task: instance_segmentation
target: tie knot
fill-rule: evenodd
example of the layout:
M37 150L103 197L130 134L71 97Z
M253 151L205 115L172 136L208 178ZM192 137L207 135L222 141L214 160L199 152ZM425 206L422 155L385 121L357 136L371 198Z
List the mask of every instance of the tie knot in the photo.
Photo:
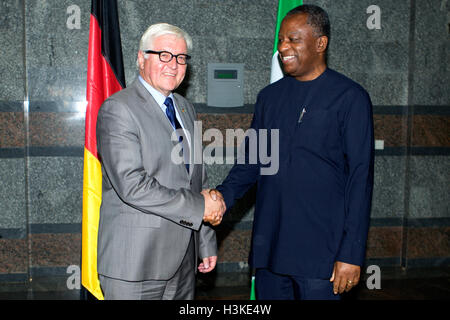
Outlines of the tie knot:
M164 104L169 108L172 109L174 109L173 102L171 98L169 97L168 96L165 100Z

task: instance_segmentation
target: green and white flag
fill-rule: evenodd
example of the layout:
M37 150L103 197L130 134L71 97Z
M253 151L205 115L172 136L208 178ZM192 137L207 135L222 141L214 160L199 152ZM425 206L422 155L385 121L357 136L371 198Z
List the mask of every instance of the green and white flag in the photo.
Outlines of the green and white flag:
M271 71L270 83L277 81L283 77L283 74L278 57L277 45L278 41L278 35L282 20L289 11L294 8L298 6L303 4L301 0L279 0L276 26L274 43L272 60Z
M275 34L271 71L270 83L277 81L284 76L280 64L278 57L277 45L278 41L278 35L282 20L289 11L294 8L298 6L303 4L303 0L279 0L278 6L277 19ZM251 281L251 287L250 300L255 300L255 277L253 273Z

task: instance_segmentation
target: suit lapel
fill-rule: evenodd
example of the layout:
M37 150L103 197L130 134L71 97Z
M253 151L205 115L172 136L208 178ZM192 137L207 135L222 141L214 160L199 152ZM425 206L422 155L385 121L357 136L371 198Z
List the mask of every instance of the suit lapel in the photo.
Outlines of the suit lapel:
M183 103L182 99L179 99L176 94L173 94L176 106L179 116L180 114L181 120L186 131L188 131L190 141L190 147L188 146L190 150L189 149L190 163L189 176L191 176L193 172L194 166L192 154L193 147L194 141L194 120L189 111L188 106L187 106Z
M136 88L138 95L142 100L142 104L145 106L146 110L156 117L158 122L162 124L162 128L170 135L172 134L173 128L170 123L167 117L161 109L157 102L144 86L140 82L138 78L131 84ZM174 146L179 142L176 141L171 141Z
M188 111L186 106L183 103L181 99L179 99L175 94L174 96L175 102L178 113L180 115L184 128L188 131L191 136L191 140L192 140L194 119L192 119Z
M157 102L144 86L140 83L139 79L136 79L131 86L135 87L138 96L142 101L142 105L145 106L146 110L156 117L158 122L162 124L162 129L167 131L170 137L174 131L174 130L167 117L161 109ZM193 120L187 107L183 102L182 99L180 99L174 94L175 105L180 116L184 127L189 133L190 137L191 148L192 148L193 138ZM193 164L191 160L192 167L190 165L189 176L193 173ZM171 140L172 146L175 146L180 142Z

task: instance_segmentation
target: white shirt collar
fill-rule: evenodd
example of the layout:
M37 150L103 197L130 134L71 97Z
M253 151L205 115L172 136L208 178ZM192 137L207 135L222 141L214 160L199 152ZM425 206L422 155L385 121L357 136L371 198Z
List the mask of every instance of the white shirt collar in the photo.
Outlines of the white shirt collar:
M155 99L159 106L166 108L166 107L164 104L165 100L167 97L163 94L154 88L149 84L139 75L138 77L140 81L151 95ZM170 93L169 97L173 100L175 106L175 103L174 98L172 93Z

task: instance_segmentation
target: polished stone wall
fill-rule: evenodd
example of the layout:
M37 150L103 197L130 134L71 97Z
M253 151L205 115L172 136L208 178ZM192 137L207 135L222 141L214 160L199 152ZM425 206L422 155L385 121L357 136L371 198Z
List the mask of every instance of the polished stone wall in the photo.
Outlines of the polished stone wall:
M86 0L10 0L0 2L0 41L2 48L0 59L0 210L0 282L17 282L32 286L37 290L53 286L66 290L67 266L80 266L82 189L85 98L90 2ZM368 90L374 105L375 138L377 142L373 204L367 254L367 265L415 267L448 265L450 261L450 214L448 208L448 181L450 75L449 4L445 1L397 1L379 0L375 2L381 11L381 29L370 30L367 26L367 9L374 1L362 0L335 1L329 0L304 1L319 4L330 13L332 33L328 58L329 66L357 81ZM127 85L136 78L135 60L140 36L151 23L168 22L181 27L191 34L194 42L193 57L186 80L179 91L194 103L204 129L217 128L225 134L226 129L249 128L257 93L269 83L270 65L278 0L244 1L194 0L185 1L164 0L119 0L120 25ZM253 188L226 216L222 225L217 228L219 244L219 263L216 272L199 280L219 286L247 284L250 272L247 262L253 216L254 192ZM239 108L216 108L207 106L207 62L245 63L244 106ZM231 166L227 164L212 164L207 166L210 187L214 187L225 178ZM80 10L80 28L68 29L67 20L71 15L66 9L75 4Z

